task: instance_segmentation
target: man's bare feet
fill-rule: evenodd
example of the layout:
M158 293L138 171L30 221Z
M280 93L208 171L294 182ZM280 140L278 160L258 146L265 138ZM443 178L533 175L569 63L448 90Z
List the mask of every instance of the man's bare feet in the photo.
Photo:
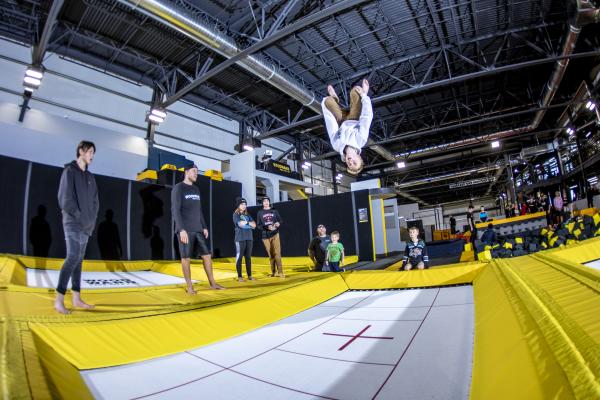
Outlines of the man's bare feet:
M238 277L238 282L245 282L245 281L242 277Z
M71 313L70 310L66 309L63 303L61 302L56 302L55 300L54 305L55 310L58 312L58 313L67 315Z
M196 295L197 293L193 288L193 287L186 289L186 293L190 295Z
M215 290L224 290L227 288L220 286L222 285L219 285L215 283L214 285L211 285L211 288Z
M74 299L72 302L73 306L77 308L90 309L94 309L95 307L96 306L87 303L82 300L81 299L77 300Z
M339 99L335 91L335 90L332 85L328 85L327 87L328 95L338 100L339 102Z
M254 279L251 275L249 278L248 276L248 280L255 280L255 277Z

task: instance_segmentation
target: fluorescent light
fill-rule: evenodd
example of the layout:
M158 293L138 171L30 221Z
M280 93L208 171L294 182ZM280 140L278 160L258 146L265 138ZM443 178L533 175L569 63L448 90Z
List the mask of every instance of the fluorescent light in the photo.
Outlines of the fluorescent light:
M499 148L500 146L500 142L498 141L494 141L491 143L491 147L494 148Z
M587 133L585 137L588 138L591 136L591 131Z
M165 119L167 115L165 111L158 109L153 108L152 110L151 108L151 114L161 118L164 120Z
M25 73L27 77L28 76L40 80L43 78L43 74L41 71L34 69L28 68Z
M405 168L406 166L406 165L404 161L400 161L396 163L398 169L399 168Z
M592 103L589 109L591 111L592 111L596 108L596 104L594 103Z
M30 87L26 87L28 86L24 87L24 89L26 92L30 92L33 93L34 91L34 89Z
M255 149L254 148L248 144L244 144L246 145L243 145L243 149L247 151L251 151Z
M24 82L33 86L37 87L41 85L41 80L33 77L27 76L25 76L24 81Z
M566 132L570 135L571 135L575 132L574 131L570 126L569 128L567 128Z
M302 167L302 169L308 169L310 166L306 164L303 164Z
M311 163L308 161L304 161L303 165L310 166L311 166Z
M591 111L595 109L596 105L592 100L588 100L588 102L586 104L586 108Z
M164 120L164 119L160 117L153 114L150 114L147 119L155 123L159 124L165 121Z

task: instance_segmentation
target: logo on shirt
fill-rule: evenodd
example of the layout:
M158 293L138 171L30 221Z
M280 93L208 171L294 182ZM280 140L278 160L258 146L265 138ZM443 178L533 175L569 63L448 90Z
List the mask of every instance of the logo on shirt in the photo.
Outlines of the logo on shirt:
M415 247L411 249L409 255L411 257L416 257L422 255L422 249L418 247Z
M184 196L184 198L187 200L200 200L200 196L196 194L189 194Z
M264 225L270 225L274 224L275 220L274 222L275 217L274 213L267 213L263 214L263 219Z

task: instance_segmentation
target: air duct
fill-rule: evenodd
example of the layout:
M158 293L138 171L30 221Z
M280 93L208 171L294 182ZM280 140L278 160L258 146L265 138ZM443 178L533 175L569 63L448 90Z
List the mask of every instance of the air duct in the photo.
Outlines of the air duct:
M242 52L235 43L233 39L218 31L216 27L201 21L189 11L165 0L118 0L118 2L143 14L162 24L167 26L201 44L228 59ZM319 113L321 112L320 104L315 98L315 94L301 86L276 68L273 64L267 62L254 55L249 55L236 63L250 73L260 78L304 105Z
M118 2L144 14L158 22L171 28L227 58L231 58L241 52L232 38L217 30L217 28L201 21L187 10L163 0L118 0ZM252 54L236 63L245 70L269 83L279 90L321 115L320 102L315 98L315 94L296 82L290 77L280 71L273 65ZM391 161L395 159L393 155L381 146L376 145L371 138L367 145L374 151L386 159Z

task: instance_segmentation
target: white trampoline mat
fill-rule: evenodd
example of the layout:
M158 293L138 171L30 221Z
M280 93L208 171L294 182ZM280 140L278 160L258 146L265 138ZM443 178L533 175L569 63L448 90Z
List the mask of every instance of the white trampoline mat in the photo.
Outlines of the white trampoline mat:
M600 260L597 260L583 264L585 265L592 268L600 270Z
M150 271L124 272L88 272L82 271L81 288L86 290L91 289L122 288L128 288L182 284L186 281L182 278ZM47 270L26 268L28 287L55 288L58 282L60 271L56 270Z
M347 292L315 307L264 327L230 339L179 354L124 366L82 371L82 376L95 397L107 399L149 398L154 399L208 398L213 399L419 399L468 399L471 379L474 326L473 292L471 286L390 291L369 291Z

